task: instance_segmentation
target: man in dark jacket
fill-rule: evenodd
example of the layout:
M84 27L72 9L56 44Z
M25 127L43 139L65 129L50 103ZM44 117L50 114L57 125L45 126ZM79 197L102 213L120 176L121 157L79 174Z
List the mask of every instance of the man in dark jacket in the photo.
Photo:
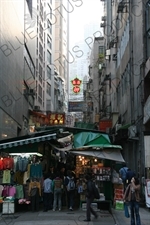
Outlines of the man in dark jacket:
M87 207L86 212L86 219L83 221L91 221L91 213L96 217L94 218L98 218L98 216L96 212L95 212L91 206L91 204L93 201L94 200L93 187L92 175L88 174L85 178L87 182L87 187L86 202L86 209Z

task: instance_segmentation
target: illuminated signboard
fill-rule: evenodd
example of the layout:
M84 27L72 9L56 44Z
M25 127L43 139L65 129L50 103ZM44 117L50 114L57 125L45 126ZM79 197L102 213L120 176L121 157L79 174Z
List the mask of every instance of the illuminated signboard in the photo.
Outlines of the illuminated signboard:
M49 121L50 125L60 125L64 124L65 119L65 115L63 114L57 114L53 113L55 114L50 114L49 117Z
M72 86L73 84L73 89L72 89L75 94L78 94L79 93L81 89L80 90L80 86L82 82L83 81L77 78L73 79L75 80L71 80Z
M57 113L53 113L46 115L44 115L44 114L33 111L31 111L30 114L29 124L30 126L34 126L39 127L45 125L61 125L65 124L65 114Z

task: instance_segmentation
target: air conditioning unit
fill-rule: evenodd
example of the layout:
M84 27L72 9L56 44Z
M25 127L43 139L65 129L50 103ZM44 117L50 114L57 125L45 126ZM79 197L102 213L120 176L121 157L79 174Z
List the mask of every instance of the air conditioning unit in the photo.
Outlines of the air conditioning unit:
M34 110L36 111L40 111L40 106L34 106Z
M105 21L104 23L102 23L101 22L100 27L105 27L106 25Z
M35 90L33 89L29 89L29 95L35 95Z
M116 124L115 128L115 132L117 135L117 132L122 125L123 124Z
M33 89L25 89L24 91L24 95L35 95L35 90Z
M137 127L134 125L133 125L129 127L128 130L128 138L131 139L137 138Z
M101 20L104 21L106 21L106 16L102 16Z
M102 68L106 68L106 66L103 62L102 67Z
M112 59L113 61L117 61L117 54L113 54Z

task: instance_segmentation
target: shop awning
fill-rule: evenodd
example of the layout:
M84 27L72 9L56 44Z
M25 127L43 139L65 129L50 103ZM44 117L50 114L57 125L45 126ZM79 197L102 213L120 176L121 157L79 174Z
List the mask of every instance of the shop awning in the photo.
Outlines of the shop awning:
M110 160L118 162L125 162L119 149L106 149L108 148L102 149L97 149L97 150L93 148L94 149L87 149L87 147L80 150L71 150L70 152L77 155L87 156L91 156L97 158Z
M110 148L117 148L121 149L123 148L119 145L112 145L109 138L108 134L101 133L87 132L81 132L79 133L74 135L74 147L75 149L82 148L84 146L93 147Z
M127 129L132 125L130 124L126 124L122 126L117 130L122 130Z
M106 159L120 162L124 162L124 160L120 151L123 148L119 145L115 145L111 144L108 134L101 133L87 132L82 132L74 135L74 149L73 149L69 151L73 153L79 155L91 156L103 159Z
M56 139L56 133L50 134L46 134L45 132L41 132L39 133L33 134L25 136L9 139L0 141L0 149L5 149L19 146L23 145L27 145L27 144L40 142L47 141L52 139Z

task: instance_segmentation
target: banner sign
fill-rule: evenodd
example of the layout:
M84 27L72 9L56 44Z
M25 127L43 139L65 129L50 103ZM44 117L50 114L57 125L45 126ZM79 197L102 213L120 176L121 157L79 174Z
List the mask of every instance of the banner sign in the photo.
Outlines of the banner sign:
M85 102L81 101L77 101L75 102L68 102L68 112L81 112L85 111Z

